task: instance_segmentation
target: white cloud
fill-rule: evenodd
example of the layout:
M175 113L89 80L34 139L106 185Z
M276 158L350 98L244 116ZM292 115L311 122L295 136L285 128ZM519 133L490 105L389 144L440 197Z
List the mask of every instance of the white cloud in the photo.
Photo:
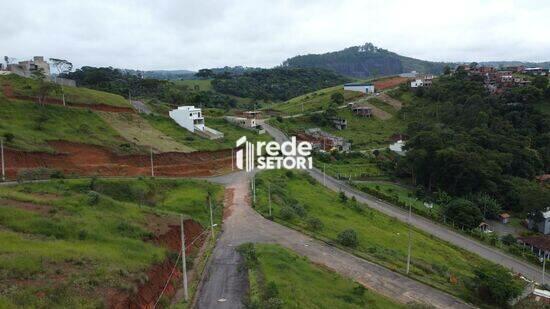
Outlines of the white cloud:
M451 1L387 1L344 0L338 1L262 1L258 0L196 1L85 1L56 0L15 1L7 0L0 10L0 53L23 59L35 55L66 58L78 65L109 66L143 69L195 69L228 65L262 66L267 67L277 65L289 57L299 54L326 52L369 42L404 55L429 60L452 61L515 60L550 61L550 40L547 33L550 28L550 3L546 1L479 0Z

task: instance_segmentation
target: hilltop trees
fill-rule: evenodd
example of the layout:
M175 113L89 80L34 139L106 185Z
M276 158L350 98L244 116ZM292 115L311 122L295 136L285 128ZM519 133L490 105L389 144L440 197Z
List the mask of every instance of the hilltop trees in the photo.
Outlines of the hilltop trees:
M56 84L47 81L43 69L39 69L32 72L32 77L36 82L36 86L32 88L33 93L37 98L39 104L43 105L46 97L50 94L59 91L60 87Z

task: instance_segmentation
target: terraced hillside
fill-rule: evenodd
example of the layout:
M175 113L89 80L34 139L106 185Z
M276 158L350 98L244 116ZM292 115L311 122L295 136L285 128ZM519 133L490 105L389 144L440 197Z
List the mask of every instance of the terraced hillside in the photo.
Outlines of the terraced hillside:
M80 179L0 187L0 266L0 308L54 308L141 307L166 306L181 283L181 260L178 264L181 247L179 214L185 214L185 234L190 263L190 285L193 292L198 279L195 273L202 265L199 249L210 234L204 230L209 224L209 213L204 205L206 196L210 193L213 197L214 221L221 222L223 191L221 187L200 181L178 180L112 180Z

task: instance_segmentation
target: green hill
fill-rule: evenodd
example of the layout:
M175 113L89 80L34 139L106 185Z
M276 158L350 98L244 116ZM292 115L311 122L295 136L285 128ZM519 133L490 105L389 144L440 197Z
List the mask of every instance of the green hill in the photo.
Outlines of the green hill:
M328 69L343 75L359 78L365 78L375 76L387 76L415 70L416 71L426 73L441 73L446 64L439 62L433 62L402 56L390 51L375 46L371 43L367 43L362 46L354 46L338 51L321 54L312 54L295 56L284 61L283 66L288 67L313 68L321 68Z

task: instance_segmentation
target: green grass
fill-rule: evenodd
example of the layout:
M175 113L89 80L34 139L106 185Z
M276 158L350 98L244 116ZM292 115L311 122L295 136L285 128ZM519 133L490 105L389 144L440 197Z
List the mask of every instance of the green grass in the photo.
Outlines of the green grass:
M177 223L180 212L206 226L209 221L209 214L204 202L208 192L212 192L214 199L215 221L221 223L223 191L221 187L200 181L180 180L98 180L82 179L78 180L62 180L45 183L26 184L0 188L0 288L3 292L0 303L8 307L96 307L102 303L105 296L102 291L106 288L131 291L151 265L165 260L169 255L167 251L146 240L154 233L151 218L156 217L155 222ZM92 186L99 195L97 202L91 202L89 191ZM21 206L21 202L32 203L40 207L39 211ZM37 297L43 293L46 297Z
M425 206L423 201L415 197L413 189L387 182L369 181L367 182L353 184L358 188L366 192L375 191L379 193L381 197L397 199L401 203L412 206L416 211L418 213L424 213L429 217L442 215L443 209L441 205L433 204L433 209L430 209Z
M335 93L339 93L343 94L346 101L350 101L360 97L363 93L351 91L343 91L343 85L336 86L324 89L293 98L283 103L273 105L271 108L275 110L283 113L286 115L291 115L315 111L327 108L331 101L331 95Z
M268 134L257 134L255 131L244 129L229 123L222 118L205 118L205 125L224 133L224 138L216 140L211 140L204 138L192 133L181 127L170 118L156 115L150 115L145 117L153 127L171 137L178 142L182 144L197 150L210 151L230 148L235 147L235 141L242 136L247 136L248 140L252 142L259 141L263 141L272 140Z
M82 142L106 147L116 151L121 151L120 144L128 143L99 116L95 113L89 110L69 108L49 105L43 106L33 103L14 100L9 101L0 97L0 136L10 132L16 137L7 146L27 151L54 151L48 144L49 141L63 140L73 142Z
M360 285L333 272L315 265L307 259L277 245L267 244L254 244L257 261L257 266L249 271L249 278L251 289L251 298L257 302L261 299L262 294L266 295L266 285L276 286L277 290L276 298L280 299L283 303L283 308L400 308L404 307L383 296L362 288Z
M325 188L307 175L294 172L271 171L259 174L257 178L257 200L256 210L263 215L268 215L267 183L271 183L273 213L276 221L281 222L295 228L309 233L324 240L335 243L339 233L347 229L354 229L358 235L358 246L352 251L359 256L382 265L397 272L404 273L406 267L408 236L408 225L397 220L349 200L345 203L341 202L337 193ZM475 301L473 294L465 285L473 276L473 268L486 262L478 256L449 244L419 230L412 228L412 246L411 277L469 301ZM324 227L319 230L311 230L307 223L312 217L320 220ZM295 213L291 219L284 219L281 212L283 208ZM451 276L458 278L458 284L454 285L450 283Z
M64 86L63 88L65 93L67 102L90 104L102 104L121 107L130 107L129 101L119 95L109 93L81 87L76 87ZM32 79L19 76L11 73L10 75L0 76L0 84L4 85L5 84L11 85L15 94L20 95L34 96L33 91L37 86L37 82ZM49 96L48 97L62 99L61 92Z
M354 116L348 108L338 111L339 116L347 119L348 125L347 129L343 130L337 130L332 127L325 126L320 128L334 135L339 136L351 141L353 150L360 150L382 148L387 147L390 143L389 138L394 134L403 132L406 126L405 122L396 116L386 120L381 120L375 117L367 118ZM274 119L269 122L279 128L289 135L293 135L308 128L320 127L312 122L309 116L303 116L303 117L284 119L282 123Z
M378 108L392 115L395 115L398 111L392 106L386 103L375 97L370 99L367 102Z

